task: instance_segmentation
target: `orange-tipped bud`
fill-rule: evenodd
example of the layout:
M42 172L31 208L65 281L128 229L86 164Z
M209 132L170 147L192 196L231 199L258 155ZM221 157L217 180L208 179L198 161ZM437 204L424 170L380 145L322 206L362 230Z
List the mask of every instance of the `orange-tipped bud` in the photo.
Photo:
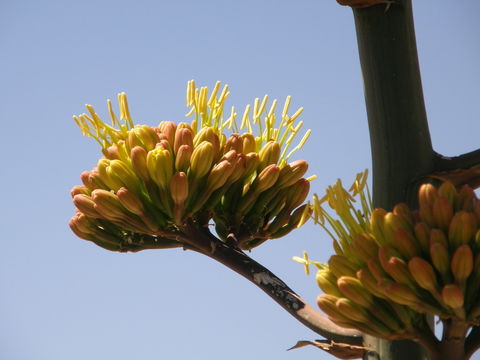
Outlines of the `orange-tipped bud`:
M379 247L373 238L369 235L365 233L360 234L355 234L352 241L351 246L355 253L359 255L359 256L365 263L369 261L369 259L377 256Z
M423 259L419 257L415 257L409 261L408 266L411 275L419 286L427 290L432 291L436 290L438 285L436 276L433 268L430 263Z
M192 153L192 148L188 145L181 145L178 149L176 156L175 163L175 167L177 171L187 172L188 169L190 165L190 161Z
M141 217L144 213L144 208L142 203L135 193L123 187L118 190L116 194L122 205L129 211Z
M445 304L453 309L458 309L463 307L464 301L464 295L462 291L458 285L454 284L450 284L444 286L441 293L442 297L442 299L445 303Z
M368 323L375 320L368 314L366 310L352 301L348 299L344 298L339 298L335 304L339 312L347 317L352 320L364 323Z
M348 276L341 276L337 281L337 285L342 294L346 297L351 300L357 304L367 308L373 307L373 297L357 278Z
M306 172L308 168L308 163L304 160L298 160L288 164L287 164L281 169L277 185L280 188L288 187L296 183Z
M477 198L474 191L470 186L466 185L464 185L460 190L458 195L457 202L457 209L466 211L471 212L473 212L476 206L477 200Z
M378 286L378 282L377 280L373 275L368 268L364 268L357 271L356 275L357 277L369 292L373 294L375 296L381 298L386 298L384 294L383 293L383 289L382 289Z
M271 164L264 168L260 173L255 180L252 185L253 191L256 193L260 193L268 189L273 186L276 182L278 178L280 172L280 168L275 164Z
M218 135L215 133L212 127L206 126L201 129L195 136L193 142L194 147L196 147L202 143L203 141L207 141L211 143L213 147L214 157L215 159L220 149L220 143Z
M280 155L280 146L275 140L269 140L264 146L259 153L260 162L259 163L258 169L261 170L265 168L269 165L274 165L278 162Z
M415 293L406 285L400 284L393 282L387 281L383 281L380 285L384 290L384 295L388 297L391 300L399 304L409 306L414 306L421 302L420 301Z
M394 234L394 245L396 250L405 258L409 259L420 254L421 250L415 238L410 231L403 229L398 229Z
M322 269L317 272L316 277L317 284L324 293L336 296L341 297L342 295L338 289L336 282L337 279L329 269Z
M400 253L393 248L393 247L386 245L379 247L378 257L383 268L386 270L386 265L392 256L393 257L401 257Z
M469 245L463 245L458 247L454 253L452 257L451 264L451 270L457 282L460 283L464 282L470 275L473 269L473 254L471 249Z
M100 189L97 189L92 192L92 198L95 203L95 209L105 219L114 221L118 220L122 220L128 216L125 208L121 204L117 196L113 193L109 191Z
M82 194L85 195L90 195L91 191L85 186L76 185L71 189L70 194L72 197L72 198L76 195Z
M188 180L187 175L183 172L176 172L173 176L170 185L170 190L171 196L175 203L180 205L184 203L188 196Z
M436 243L440 243L448 247L448 243L447 238L445 234L442 230L438 229L432 229L430 233L430 244Z
M173 122L169 121L164 121L159 124L159 125L157 129L160 133L164 135L170 144L174 144L177 125Z
M326 294L322 294L317 297L317 304L321 310L333 319L342 321L346 323L350 320L342 314L336 307L336 302L338 299L338 297L331 295Z
M402 229L410 232L410 226L406 220L401 216L397 215L392 212L388 212L384 218L384 225L383 229L385 237L387 244L394 245L394 235L397 231Z
M454 215L451 221L448 234L449 243L455 247L465 244L468 244L473 238L477 230L477 224L475 215L472 213L464 211L460 211Z
M95 218L100 218L101 216L97 211L94 206L95 204L91 197L88 196L83 194L78 194L73 197L73 202L77 209L84 214L90 217Z
M210 171L214 157L214 149L212 143L204 141L195 148L190 159L190 168L192 176L197 179L202 177L206 175Z
M432 213L436 226L444 230L448 230L450 223L453 216L453 208L450 202L450 200L445 197L440 196L435 199L432 210Z
M300 179L293 185L288 190L286 197L286 206L292 209L297 207L303 203L308 195L310 188L310 182L305 179ZM274 185L277 186L277 184Z
M430 255L433 264L437 271L444 275L448 274L450 266L450 262L448 250L445 244L438 242L434 242L430 247Z
M237 156L232 161L233 166L234 168L232 173L229 178L229 183L232 183L238 180L244 176L246 168L246 156L243 154L237 154Z
M143 180L147 182L150 178L147 163L147 153L145 149L139 146L137 146L131 149L130 155L132 164L136 174Z
M330 271L334 274L336 278L340 278L342 276L348 276L355 277L357 269L355 265L349 259L344 256L340 255L332 255L329 260L328 263Z
M193 148L193 132L191 129L187 128L177 128L175 135L174 146L174 151L175 155L178 151L178 150L181 145L187 145Z
M426 223L422 222L419 222L415 224L414 229L415 236L424 254L428 254L430 247L430 228Z
M420 187L419 192L419 202L420 208L424 207L428 208L432 207L434 202L438 195L438 192L436 188L431 184L424 184Z
M387 276L385 272L378 259L378 258L374 257L376 258L371 258L367 263L368 268L371 273L376 279L378 281L379 281L386 276Z
M406 203L400 203L396 205L395 205L392 211L395 215L400 216L409 226L413 226L414 222L414 217L412 212Z
M238 153L243 153L243 140L241 135L237 134L232 134L228 139L225 145L224 153L225 152L227 152L231 150L234 150Z
M253 172L257 169L260 159L259 161L259 156L256 152L246 153L246 162L244 175L243 175L245 178L253 174Z
M246 134L242 134L243 146L243 153L247 154L252 152L256 152L256 143L255 138L252 134L248 133L244 133Z
M82 213L76 213L69 221L69 226L74 233L76 235L81 238L85 240L92 240L94 239L93 235L93 231L90 228L87 217Z
M408 285L413 283L413 280L408 269L408 267L404 260L397 257L391 257L385 265L384 269L397 283L404 284Z
M455 207L457 200L458 195L455 187L451 182L447 181L442 183L440 187L438 188L438 192L439 196L444 197L448 199L453 209L454 206Z

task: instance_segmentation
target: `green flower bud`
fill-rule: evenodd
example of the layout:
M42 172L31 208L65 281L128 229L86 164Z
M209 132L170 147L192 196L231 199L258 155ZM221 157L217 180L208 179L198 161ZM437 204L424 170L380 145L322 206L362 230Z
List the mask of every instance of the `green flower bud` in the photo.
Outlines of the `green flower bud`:
M246 169L246 163L247 163L245 154L237 154L237 156L232 161L233 167L234 167L229 179L228 182L231 183L235 182L243 177L245 173Z
M169 151L164 149L160 147L158 147L148 152L147 157L147 166L150 178L162 189L167 189L170 183L173 172L173 162L172 155Z
M403 220L405 222L411 227L414 223L414 217L412 212L406 203L400 203L395 205L392 211L395 215L400 216Z
M280 155L280 145L273 140L269 140L264 146L259 153L260 162L258 167L259 171L263 170L265 168L269 165L274 165L278 162Z
M408 266L411 275L415 280L418 285L423 288L430 291L436 291L438 284L434 269L427 261L419 257L415 257L409 261Z
M383 230L387 244L394 246L395 242L394 241L394 234L399 230L404 230L409 232L411 228L407 221L402 217L393 213L394 212L388 212L384 218L384 225Z
M466 245L461 245L463 246L458 247L454 253L451 262L451 270L457 282L461 284L469 277L473 270L473 254L470 246Z
M214 157L213 148L212 142L204 141L194 149L192 155L190 159L190 170L193 177L197 179L202 177L206 175L210 171Z
M337 285L339 289L343 295L357 304L362 306L368 309L374 305L372 296L362 284L359 280L353 277L347 276L341 276L337 281Z

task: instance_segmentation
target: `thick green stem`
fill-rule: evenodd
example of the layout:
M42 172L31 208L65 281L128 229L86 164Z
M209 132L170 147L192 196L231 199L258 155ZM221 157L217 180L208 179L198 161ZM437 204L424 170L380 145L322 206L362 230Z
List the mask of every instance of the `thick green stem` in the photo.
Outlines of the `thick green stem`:
M361 66L363 75L372 153L373 181L373 198L374 206L390 209L397 203L404 202L414 206L416 195L416 180L432 172L435 158L431 143L423 97L416 45L411 4L411 0L405 0L398 4L392 4L387 12L382 5L353 10L356 28ZM369 345L376 347L380 360L398 360L402 359L417 360L426 359L427 355L422 347L416 343L407 340L391 342L369 339Z

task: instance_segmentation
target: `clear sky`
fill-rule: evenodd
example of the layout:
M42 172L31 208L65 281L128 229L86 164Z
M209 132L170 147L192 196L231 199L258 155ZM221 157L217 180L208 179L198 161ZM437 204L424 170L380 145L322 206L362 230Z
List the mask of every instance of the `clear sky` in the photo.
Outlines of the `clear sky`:
M266 93L281 100L291 94L293 107L306 107L301 119L314 131L311 140L296 157L310 161L310 174L318 174L312 190L320 192L339 177L349 183L356 173L370 166L370 150L355 33L351 11L332 0L152 1L103 1L3 0L0 5L0 105L2 169L0 179L0 360L187 359L333 359L319 350L307 348L286 352L297 340L320 338L291 317L262 292L230 270L198 254L176 250L123 254L111 253L73 236L66 223L74 212L69 193L71 187L80 183L79 174L94 167L100 154L95 141L82 137L70 116L84 112L84 103L92 103L100 114L107 115L105 101L123 90L128 93L132 115L137 123L155 125L162 120L184 121L186 80L195 79L200 86L212 86L217 79L231 86L230 104L241 107ZM426 103L434 147L444 155L455 155L478 148L480 88L480 29L478 1L416 1L414 5L417 36ZM308 223L304 228L255 250L251 255L283 279L313 305L320 291L315 283L291 257L307 249L312 257L325 262L332 251L330 241L320 228Z

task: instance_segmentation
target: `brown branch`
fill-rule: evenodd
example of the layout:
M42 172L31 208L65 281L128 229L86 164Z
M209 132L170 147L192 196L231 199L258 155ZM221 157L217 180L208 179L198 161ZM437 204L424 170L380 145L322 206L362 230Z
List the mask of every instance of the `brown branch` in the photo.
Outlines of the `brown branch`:
M445 181L448 180L455 184L458 188L466 184L474 188L480 187L480 149L454 157L446 157L439 154L435 154L434 163L434 172L427 176Z
M469 335L467 337L465 343L465 358L466 360L470 359L475 352L479 349L480 349L480 326L474 326L471 331Z

